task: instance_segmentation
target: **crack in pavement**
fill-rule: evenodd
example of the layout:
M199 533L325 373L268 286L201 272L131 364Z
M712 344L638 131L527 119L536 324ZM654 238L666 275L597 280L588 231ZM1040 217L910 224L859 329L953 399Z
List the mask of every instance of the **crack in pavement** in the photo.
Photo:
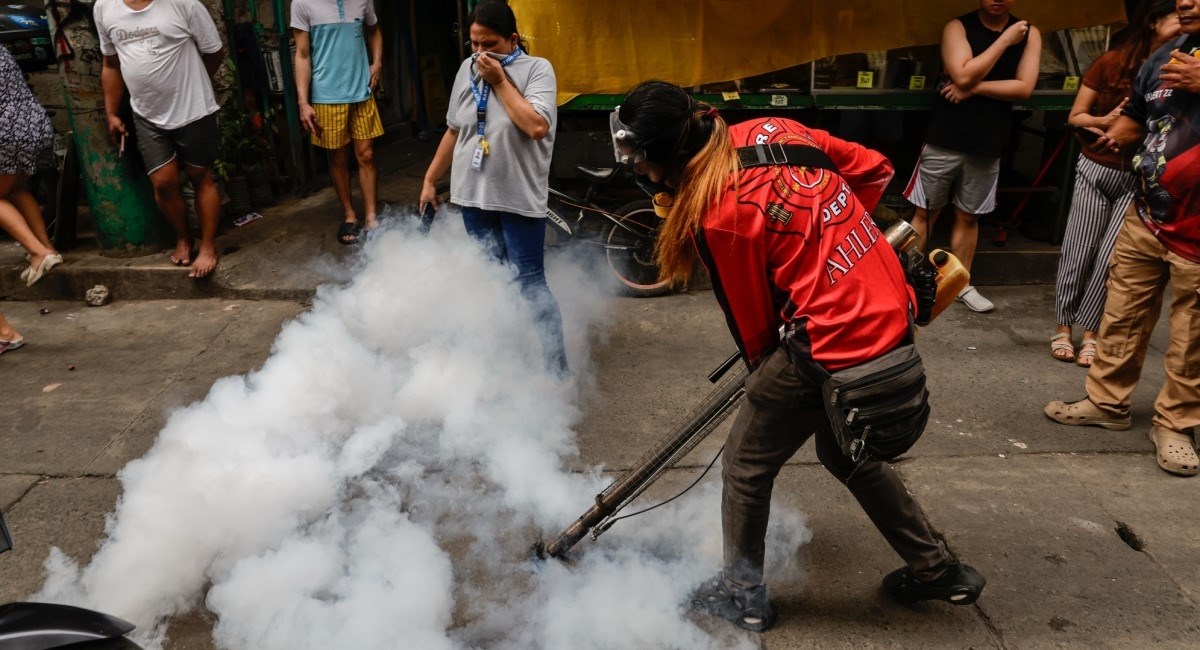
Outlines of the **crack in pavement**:
M193 367L198 359L206 353L209 349L226 331L238 318L238 314L235 312L230 314L230 318L199 350L190 360L171 376L170 380L166 382L162 389L147 400L144 407L105 445L83 469L83 475L87 475L89 469L110 449L118 442L122 440L133 426L143 418L151 407L169 390L179 382L189 369Z

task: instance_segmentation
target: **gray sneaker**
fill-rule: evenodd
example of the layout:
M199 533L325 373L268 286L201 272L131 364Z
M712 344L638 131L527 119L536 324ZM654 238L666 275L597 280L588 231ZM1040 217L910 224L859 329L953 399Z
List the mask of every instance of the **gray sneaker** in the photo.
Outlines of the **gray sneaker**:
M989 300L984 297L972 286L967 286L957 295L957 301L962 303L968 307L971 311L982 313L991 312L994 308L994 304Z

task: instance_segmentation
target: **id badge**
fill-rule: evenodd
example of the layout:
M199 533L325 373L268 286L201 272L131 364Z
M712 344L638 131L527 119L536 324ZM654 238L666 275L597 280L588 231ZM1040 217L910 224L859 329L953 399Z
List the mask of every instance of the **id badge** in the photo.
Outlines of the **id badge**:
M471 162L471 167L476 170L481 170L484 157L484 148L480 145L476 145L473 151Z

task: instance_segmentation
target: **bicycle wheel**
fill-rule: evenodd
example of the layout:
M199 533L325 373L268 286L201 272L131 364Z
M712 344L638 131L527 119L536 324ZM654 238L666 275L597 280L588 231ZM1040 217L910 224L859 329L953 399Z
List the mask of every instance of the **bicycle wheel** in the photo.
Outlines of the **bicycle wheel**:
M635 297L651 297L665 294L671 291L670 281L659 281L659 269L654 259L654 247L662 221L654 212L652 202L648 200L639 200L625 205L614 211L622 223L611 225L604 237L607 262L623 292Z

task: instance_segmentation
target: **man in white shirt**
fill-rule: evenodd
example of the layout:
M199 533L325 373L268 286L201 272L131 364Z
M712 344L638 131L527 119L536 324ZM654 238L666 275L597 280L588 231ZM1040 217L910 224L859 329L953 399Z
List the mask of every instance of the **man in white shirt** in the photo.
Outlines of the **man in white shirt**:
M94 17L104 58L101 76L110 138L123 149L128 127L117 114L124 91L129 89L139 150L148 171L158 206L177 233L177 246L170 258L175 265L191 267L190 278L203 278L215 269L218 259L215 238L221 203L211 172L220 136L216 120L217 104L210 79L225 57L220 37L211 16L199 0L96 0ZM202 238L195 260L191 256L192 243L179 181L180 164L194 187Z

